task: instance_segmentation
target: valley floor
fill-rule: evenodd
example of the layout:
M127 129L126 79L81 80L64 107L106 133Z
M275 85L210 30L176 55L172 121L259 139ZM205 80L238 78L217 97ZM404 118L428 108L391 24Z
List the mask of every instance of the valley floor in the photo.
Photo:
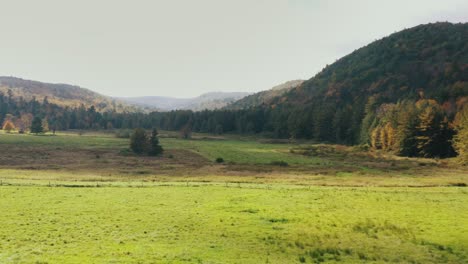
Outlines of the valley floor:
M243 138L215 138L199 135L192 140L180 140L163 133L160 138L166 154L156 158L135 156L128 152L128 139L119 139L107 134L87 133L44 136L0 134L0 212L0 263L319 263L379 263L392 262L415 263L466 263L468 259L468 171L451 160L408 159L341 146L268 142ZM226 160L221 165L213 161L219 156Z

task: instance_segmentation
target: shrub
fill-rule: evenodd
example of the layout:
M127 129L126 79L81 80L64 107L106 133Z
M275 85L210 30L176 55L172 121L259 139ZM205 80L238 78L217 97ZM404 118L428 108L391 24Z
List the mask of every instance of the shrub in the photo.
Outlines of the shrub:
M218 163L224 163L224 159L220 157L218 157L218 159L217 157L215 161Z
M119 152L119 155L126 156L130 155L131 154L131 150L127 148L123 149L122 148Z
M147 143L147 137L146 132L143 128L138 128L134 130L134 132L131 137L130 144L130 148L134 153L139 154L143 154L147 149L148 148Z
M273 161L269 164L276 166L285 167L286 167L290 165L286 162L284 161Z

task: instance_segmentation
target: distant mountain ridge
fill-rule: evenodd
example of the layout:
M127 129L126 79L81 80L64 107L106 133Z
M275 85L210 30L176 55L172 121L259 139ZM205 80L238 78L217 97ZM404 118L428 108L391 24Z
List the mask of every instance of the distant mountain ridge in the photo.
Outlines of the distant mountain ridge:
M178 98L158 96L127 97L119 97L118 99L137 106L145 108L149 110L169 111L174 110L191 110L195 111L221 109L231 103L236 101L249 95L249 93L243 92L209 92L193 98Z
M43 101L46 96L48 101L48 102L56 104L60 106L77 107L83 104L87 107L94 106L97 111L115 111L119 112L128 111L138 111L136 107L127 104L122 101L111 98L92 91L88 89L73 85L46 83L37 81L27 80L15 77L0 76L0 92L6 95L11 92L12 97L17 100L20 98L29 101L34 98L39 101Z
M245 109L260 106L265 104L269 104L274 98L281 96L291 90L301 85L305 80L292 80L276 86L268 90L249 95L226 106L226 109L234 110Z

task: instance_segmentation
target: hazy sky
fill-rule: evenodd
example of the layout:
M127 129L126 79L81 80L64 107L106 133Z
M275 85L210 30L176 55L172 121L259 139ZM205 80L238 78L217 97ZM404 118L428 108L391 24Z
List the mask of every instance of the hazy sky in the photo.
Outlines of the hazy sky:
M309 0L204 0L168 1L150 0L0 0L0 75L14 76L47 82L76 84L107 95L120 96L159 95L182 97L195 96L208 91L260 91L292 79L309 79L326 65L368 43L397 31L420 24L439 21L468 22L468 0L355 0L351 1Z

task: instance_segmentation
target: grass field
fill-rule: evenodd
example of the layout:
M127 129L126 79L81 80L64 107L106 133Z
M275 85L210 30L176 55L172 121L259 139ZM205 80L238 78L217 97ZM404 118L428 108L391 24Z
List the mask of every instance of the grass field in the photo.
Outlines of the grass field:
M115 138L108 134L88 133L81 136L71 133L56 136L0 135L0 263L322 263L385 263L390 262L413 263L468 263L468 188L468 171L449 160L408 159L359 150L351 147L303 144L276 144L247 139L197 137L193 140L180 140L161 133L161 141L166 151L163 157L154 158L133 156L126 151L128 140ZM289 163L286 167L271 165L274 160ZM220 165L213 161L220 156L227 162Z

